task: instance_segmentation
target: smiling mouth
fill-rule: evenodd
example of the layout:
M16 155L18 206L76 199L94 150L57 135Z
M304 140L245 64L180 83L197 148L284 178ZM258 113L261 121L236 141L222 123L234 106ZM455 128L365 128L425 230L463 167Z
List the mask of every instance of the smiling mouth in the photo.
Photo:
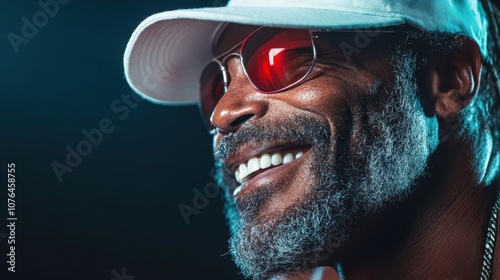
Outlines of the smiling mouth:
M277 150L265 152L257 156L253 157L248 160L237 165L234 171L234 176L236 180L240 185L246 182L261 173L268 170L291 162L301 157L308 151L310 147L300 146L302 147L293 147L285 148Z

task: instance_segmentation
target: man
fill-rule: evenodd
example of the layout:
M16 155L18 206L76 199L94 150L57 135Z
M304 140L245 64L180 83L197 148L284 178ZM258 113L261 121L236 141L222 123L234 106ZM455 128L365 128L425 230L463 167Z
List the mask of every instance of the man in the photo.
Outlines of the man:
M373 0L308 1L280 0L232 0L227 7L174 11L154 15L143 22L133 34L125 53L126 79L137 92L153 102L164 104L199 103L202 114L213 135L218 184L226 191L227 215L231 231L230 252L245 277L261 279L500 279L500 246L496 246L500 152L500 108L498 11L490 1L462 0L447 1Z

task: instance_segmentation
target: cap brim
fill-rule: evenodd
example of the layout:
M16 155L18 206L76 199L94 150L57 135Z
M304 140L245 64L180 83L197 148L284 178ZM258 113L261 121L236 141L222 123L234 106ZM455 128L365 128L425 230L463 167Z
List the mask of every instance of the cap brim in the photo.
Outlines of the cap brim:
M355 29L371 27L384 27L404 24L405 20L399 15L392 13L383 14L379 13L370 14L358 13L354 11L340 11L325 9L302 8L236 7L222 7L181 10L164 12L150 16L137 27L128 43L124 56L125 77L134 90L145 98L155 103L169 105L192 104L198 102L198 80L202 70L212 57L211 46L214 31L221 22L226 22L253 25L316 29L322 28L337 29Z

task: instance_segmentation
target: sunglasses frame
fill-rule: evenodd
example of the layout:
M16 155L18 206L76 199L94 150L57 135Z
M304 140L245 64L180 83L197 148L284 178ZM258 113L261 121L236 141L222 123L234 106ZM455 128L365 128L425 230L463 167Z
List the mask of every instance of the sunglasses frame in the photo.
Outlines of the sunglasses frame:
M309 36L310 34L311 45L313 52L313 59L310 68L301 79L285 87L278 90L270 91L264 91L258 88L250 78L248 74L243 56L243 50L248 40L255 34L263 29L280 29L287 30L286 28L260 27L251 33L240 42L230 49L214 58L207 64L207 66L212 62L216 62L218 63L223 74L224 88L225 92L227 92L228 84L228 75L225 65L228 59L235 56L238 56L243 70L245 75L252 86L255 90L261 93L266 94L271 94L280 92L288 89L293 87L304 80L312 70L316 59L316 48L313 40L319 37L312 34L312 30L308 30ZM233 51L238 48L239 46L239 52ZM222 60L219 58L223 58Z
M277 29L290 30L291 28L270 27L262 26L252 32L241 41L223 53L211 59L204 67L202 73L203 74L209 65L213 63L217 63L222 74L224 86L224 94L228 91L229 81L228 76L228 72L225 65L230 58L236 56L240 59L240 64L247 79L254 89L260 93L265 94L272 94L281 92L294 87L304 82L313 69L317 58L317 52L314 40L320 38L319 33L329 33L333 32L346 33L369 32L382 33L412 33L416 32L416 29L412 30L391 30L387 29L363 30L341 29L337 30L331 29L323 29L307 30L309 33L313 52L313 56L310 67L303 77L289 85L277 90L271 91L262 91L256 86L250 78L244 63L243 50L248 40L255 34L263 29ZM212 136L216 134L216 128L211 121L213 110L209 119L206 119L206 115L204 111L202 101L201 83L200 81L198 90L200 97L199 108L206 126ZM238 47L240 51L235 51Z

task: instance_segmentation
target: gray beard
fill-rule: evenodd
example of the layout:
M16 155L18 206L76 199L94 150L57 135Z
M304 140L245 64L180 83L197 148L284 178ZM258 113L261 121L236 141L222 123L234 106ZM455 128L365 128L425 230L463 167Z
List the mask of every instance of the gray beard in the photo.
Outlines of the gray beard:
M418 96L414 72L415 66L415 56L398 52L394 60L396 82L388 100L378 112L369 112L365 134L356 143L356 153L335 162L334 151L335 142L332 138L328 124L310 117L285 118L278 124L268 124L257 127L249 126L221 141L216 157L216 181L226 192L226 214L232 235L229 242L233 259L246 278L265 279L277 274L292 274L313 268L320 262L326 260L330 254L347 240L354 224L361 221L366 214L374 213L409 196L412 184L424 173L428 157L438 145L437 120L426 118ZM311 143L313 156L310 181L315 185L304 200L298 201L282 215L273 217L263 217L258 215L260 208L269 196L273 186L258 189L251 196L235 202L230 193L235 184L231 174L222 167L226 157L247 141L262 141L292 139L295 144Z

